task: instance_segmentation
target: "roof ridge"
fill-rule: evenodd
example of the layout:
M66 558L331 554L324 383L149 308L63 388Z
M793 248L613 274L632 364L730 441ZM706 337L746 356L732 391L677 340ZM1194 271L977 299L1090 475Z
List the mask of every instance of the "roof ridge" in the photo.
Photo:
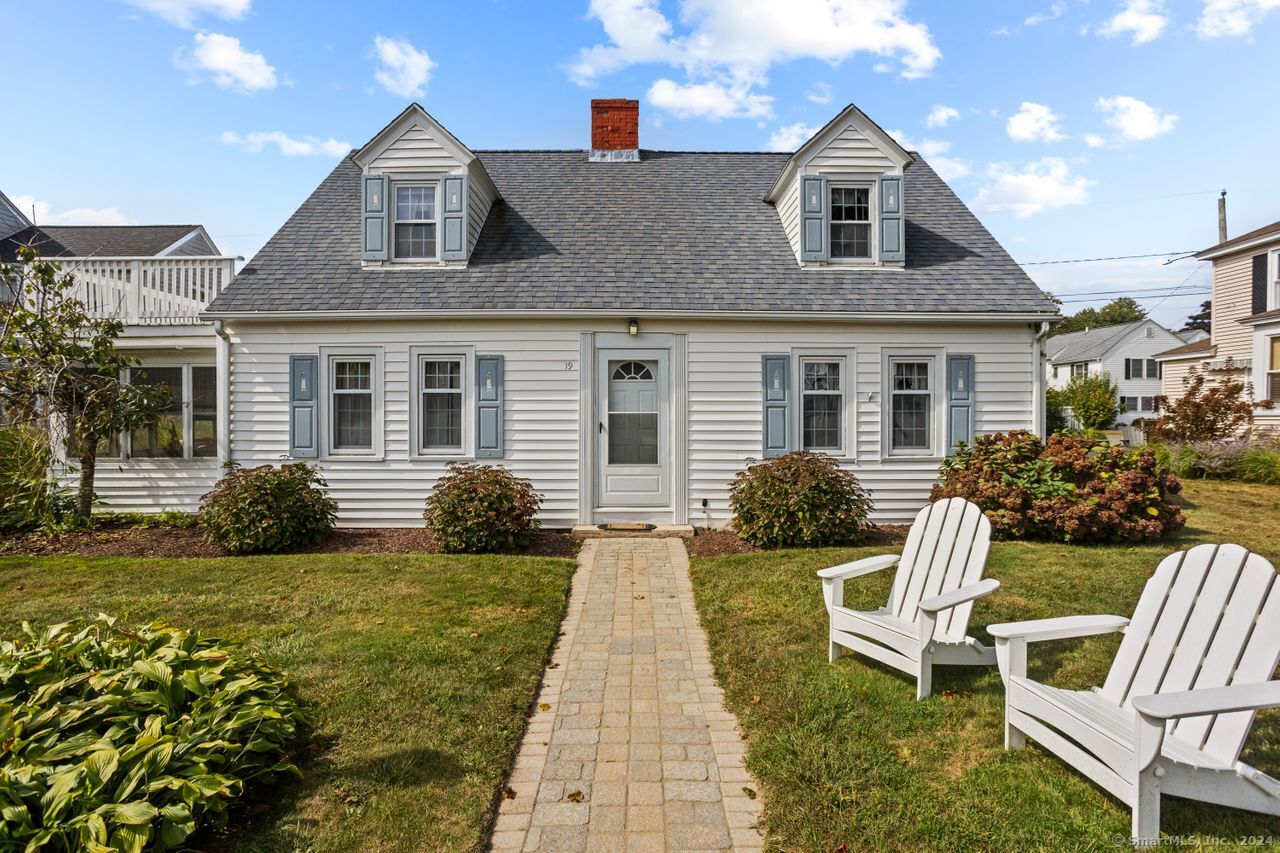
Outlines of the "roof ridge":
M641 152L649 152L659 154L702 154L725 155L758 155L775 157L784 156L790 156L790 152L734 150L685 150L640 148ZM534 154L551 153L588 153L589 149L572 148L554 149L545 149L498 148L494 149L471 149L477 155L488 153L530 153Z

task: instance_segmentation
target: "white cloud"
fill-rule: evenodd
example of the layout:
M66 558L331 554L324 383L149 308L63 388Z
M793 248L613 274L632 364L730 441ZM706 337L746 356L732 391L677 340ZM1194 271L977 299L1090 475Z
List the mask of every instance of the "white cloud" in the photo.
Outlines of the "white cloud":
M210 14L226 20L237 20L246 16L251 9L252 0L122 0L127 4L154 14L171 23L184 28L193 28L198 18L205 14Z
M791 0L785 4L770 0L679 0L680 31L663 13L657 0L591 0L588 16L601 22L609 43L583 48L565 68L571 80L587 86L614 72L638 64L655 63L681 69L687 77L685 84L668 80L654 89L662 96L689 90L675 100L685 115L704 115L710 118L724 118L723 98L707 96L712 89L730 93L739 105L732 114L755 117L771 66L800 59L816 59L834 65L860 53L898 61L903 78L925 77L942 56L926 26L905 16L906 0ZM688 110L691 101L704 100L710 105L706 114Z
M992 164L986 173L991 182L980 189L974 201L974 207L981 211L993 213L1012 213L1019 218L1025 218L1045 210L1088 203L1089 189L1095 182L1071 174L1071 169L1066 160L1058 157L1045 157L1037 161L1025 164L1019 170L1007 164Z
M930 128L941 127L945 127L949 122L960 118L959 111L951 107L943 105L935 105L931 111L925 119L925 125Z
M911 139L899 130L889 130L889 134L905 149L918 152L925 157L928 163L943 180L949 182L963 178L971 174L972 170L968 162L960 159L945 156L951 149L952 145L951 141L926 138L918 142Z
M14 205L25 215L39 225L133 225L138 223L115 207L95 209L91 208L77 208L59 212L53 212L50 205L29 195L16 195L10 198Z
M812 89L805 93L805 97L811 102L824 105L830 103L832 99L832 88L829 83L822 82L814 85Z
M376 80L390 93L407 98L421 97L427 84L436 65L425 50L418 50L407 40L376 35L374 41L379 65L374 74Z
M342 157L353 149L349 143L332 138L324 139L309 136L298 139L293 138L280 131L255 131L243 134L233 131L224 131L219 138L225 144L243 148L248 151L256 153L262 151L268 144L276 147L283 156L313 156Z
M1103 121L1118 132L1120 138L1125 141L1144 141L1171 131L1178 120L1179 116L1165 112L1133 97L1125 96L1118 96L1109 98L1099 98L1096 108L1109 115Z
M1048 106L1026 101L1021 103L1019 112L1009 118L1006 124L1007 135L1014 141L1032 141L1057 142L1066 138L1059 128L1061 117L1053 113Z
M1122 10L1096 30L1098 34L1107 37L1116 37L1132 32L1132 44L1137 45L1154 40L1160 36L1169 22L1169 18L1165 13L1164 0L1127 0Z
M1047 12L1037 13L1031 15L1024 20L1023 25L1029 27L1057 19L1065 12L1067 5L1065 2L1054 2Z
M1084 135L1083 139L1087 146L1091 148L1096 148L1104 146L1107 143L1104 137L1095 133L1089 133Z
M790 152L797 150L800 146L814 135L821 128L817 126L809 126L802 122L798 122L793 124L780 127L772 133L767 144L767 149L771 151Z
M738 117L769 117L772 113L773 97L752 92L751 82L713 82L680 84L665 78L655 80L645 96L652 105L679 118L703 117L714 121Z
M1280 7L1280 0L1205 0L1201 15L1196 25L1197 32L1202 36L1209 38L1246 35L1258 21L1270 11Z
M274 89L278 83L275 68L269 64L263 54L246 50L237 38L216 33L195 33L194 46L190 58L180 53L176 58L177 65L192 71L207 73L215 84L221 87L247 94Z

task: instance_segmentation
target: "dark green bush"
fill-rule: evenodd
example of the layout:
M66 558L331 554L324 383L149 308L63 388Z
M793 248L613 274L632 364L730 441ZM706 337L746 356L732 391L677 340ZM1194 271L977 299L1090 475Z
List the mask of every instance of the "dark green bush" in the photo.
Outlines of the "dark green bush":
M0 425L0 532L14 532L54 528L71 514L72 498L68 490L58 485L50 476L53 459L53 452L47 431L34 426Z
M730 491L730 502L734 515L734 527L741 537L760 547L814 547L858 542L864 532L867 518L873 507L872 500L853 474L841 468L833 458L824 454L799 451L750 464L746 470L738 473Z
M448 473L439 479L431 495L427 498L424 518L437 546L446 553L479 553L510 552L527 546L539 526L536 515L543 498L534 492L531 483L498 466L454 462L448 465Z
M198 520L207 540L234 554L276 552L298 546L319 543L333 530L338 504L324 492L327 485L317 468L304 462L274 466L267 465L249 469L232 468L211 492L202 497Z
M1058 433L1045 442L1025 430L979 437L971 444L964 444L942 464L939 483L933 487L932 500L961 496L981 506L998 536L1083 543L1141 541L1159 538L1185 526L1185 516L1169 496L1181 490L1180 481L1160 470L1154 449L1127 449L1096 440Z
M267 783L299 773L285 752L305 719L286 676L268 666L247 650L162 624L128 629L102 614L95 621L51 626L39 631L23 625L23 638L0 642L0 849L126 851L183 847L195 830L226 823L226 804L242 794L247 782Z

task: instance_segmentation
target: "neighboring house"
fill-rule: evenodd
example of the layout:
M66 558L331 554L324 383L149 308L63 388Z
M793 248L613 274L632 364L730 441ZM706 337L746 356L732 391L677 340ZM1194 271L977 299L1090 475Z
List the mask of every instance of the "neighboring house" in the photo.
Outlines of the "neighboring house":
M1116 422L1121 425L1130 425L1136 419L1154 417L1154 398L1161 393L1160 366L1154 358L1156 353L1182 344L1183 338L1149 319L1131 323L1101 327L1051 337L1045 342L1049 386L1063 390L1075 374L1108 374L1117 386L1120 412Z
M1201 371L1213 381L1233 376L1249 383L1255 400L1280 400L1280 222L1276 222L1202 250L1194 257L1213 262L1211 332L1210 337L1156 354L1164 369L1163 392L1173 398L1181 396L1185 380L1192 368ZM1257 408L1254 423L1261 427L1280 429L1280 409Z
M131 376L132 380L168 384L174 393L171 409L156 425L117 438L97 465L96 492L109 508L141 511L192 509L220 477L220 459L228 458L229 448L219 445L219 436L228 435L229 410L225 403L227 365L218 366L215 326L198 315L233 278L236 258L222 255L201 225L73 226L36 226L0 192L0 262L14 262L19 246L31 245L45 257L56 258L63 271L76 275L75 295L97 314L119 317L126 325L119 344L143 363Z
M1042 342L1057 310L922 158L906 151L855 107L848 107L793 154L640 150L637 101L593 101L590 150L472 151L415 104L338 165L201 316L217 324L220 367L232 416L218 436L224 457L246 466L309 458L321 466L345 525L418 525L430 490L450 462L474 460L506 466L543 494L542 522L553 527L612 522L723 524L729 520L728 486L750 460L804 448L833 455L870 489L879 521L906 521L927 499L940 462L956 440L1011 429L1043 430ZM172 495L172 508L193 509L194 491Z

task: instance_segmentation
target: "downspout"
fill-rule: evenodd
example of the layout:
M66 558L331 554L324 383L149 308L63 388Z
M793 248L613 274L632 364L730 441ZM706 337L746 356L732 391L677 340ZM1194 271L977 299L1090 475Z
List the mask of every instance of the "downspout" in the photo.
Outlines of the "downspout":
M1034 371L1033 432L1043 439L1046 435L1046 396L1045 366L1043 360L1042 341L1047 337L1051 324L1047 321L1041 321L1039 332L1034 336L1032 346Z
M221 320L212 320L213 330L218 339L216 352L217 432L217 457L220 468L231 461L231 423L230 416L231 394L230 372L231 362L231 342Z

